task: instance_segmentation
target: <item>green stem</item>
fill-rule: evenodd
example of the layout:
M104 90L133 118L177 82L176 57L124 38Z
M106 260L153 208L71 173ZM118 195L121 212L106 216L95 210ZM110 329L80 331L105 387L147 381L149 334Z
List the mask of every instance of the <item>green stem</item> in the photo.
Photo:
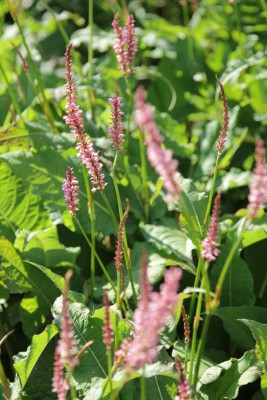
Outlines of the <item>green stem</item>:
M111 286L115 293L115 295L117 294L117 290L105 267L98 255L95 249L94 252L95 257L99 264L104 274ZM76 221L78 226L86 241L90 248L93 249L92 243L90 241L80 223L76 217L75 216L75 221Z
M193 329L193 334L191 347L190 364L189 376L188 378L189 382L192 382L193 370L194 369L195 355L197 340L197 336L199 325L201 310L202 306L203 294L201 291L199 294L197 305L196 313L194 318ZM202 285L201 283L201 287L202 289ZM203 279L202 282L203 284Z
M144 142L144 135L140 128L139 131L139 143L141 162L141 171L142 189L143 199L145 214L146 221L148 221L149 217L149 202L148 187L147 182L148 184L147 173L146 152Z
M141 375L140 379L140 383L141 395L140 400L146 400L146 394L145 379L144 375Z
M120 271L117 270L117 287L116 304L116 309L119 310L120 308L120 291L121 287L120 282L121 280ZM116 312L116 314L115 319L116 317L115 324L116 324L115 329L115 351L118 350L119 346L118 328L119 317Z
M108 379L110 387L110 393L111 393L113 389L112 384L112 359L111 350L108 350L107 353L107 357L108 373Z
M131 76L128 78L124 78L126 79L128 98L128 105L127 120L127 124L125 137L124 154L124 165L126 172L129 171L129 155L128 157L129 151L129 146L130 132L131 116L133 101L132 81L132 77Z
M220 157L220 153L218 152L215 165L214 172L213 176L212 183L209 196L208 203L204 220L204 237L206 233L208 228L207 226L208 220L210 213L212 202L214 194L216 181Z
M130 281L133 294L133 296L135 304L137 304L137 296L134 285L131 266L131 261L128 252L128 248L126 235L123 235L123 249L125 260L125 261L129 274ZM102 191L101 193L113 221L116 232L118 232L118 224L115 216L107 198L105 193Z
M88 78L90 82L92 80L93 72L93 0L88 0L88 20L90 31L89 35L88 48Z
M13 104L17 114L18 115L22 118L21 113L22 113L18 102L17 101L15 94L8 80L4 69L0 63L0 69L4 78L5 81L7 85L8 92Z
M45 93L41 79L39 73L31 56L31 53L29 48L27 44L26 38L25 38L23 30L17 18L13 18L16 23L18 27L22 40L23 43L26 49L29 61L31 65L35 78L36 78L43 102L44 103L41 103L43 107L43 110L46 116L51 127L53 132L57 132L57 128L56 128L53 120L53 116L48 102Z
M199 342L198 346L197 355L196 365L195 367L193 383L193 387L196 387L198 381L199 369L201 360L203 353L204 348L206 340L206 338L209 327L211 316L211 314L207 314L205 320L203 328Z
M58 18L57 18L56 14L52 8L47 4L47 1L41 0L42 5L51 13L56 24L66 45L69 43L69 38L67 33L60 19Z
M224 264L221 272L216 286L215 301L218 301L220 297L222 290L223 284L227 273L231 264L233 258L242 240L242 235L245 231L246 227L245 223L242 230L239 235L237 239L234 243L228 255Z
M91 227L91 242L92 246L91 251L91 255L90 268L91 274L90 289L90 293L93 300L94 293L95 283L95 241L96 233L95 222L96 218L95 213L95 208L93 194L91 191L88 176L88 172L84 164L82 167L83 174L86 190L88 202L88 213L90 217Z
M196 289L198 287L202 271L203 271L204 261L202 257L199 257L198 263L197 270L194 283L194 289ZM192 322L193 315L194 311L194 307L197 293L194 291L192 294L192 295L189 312L189 321Z

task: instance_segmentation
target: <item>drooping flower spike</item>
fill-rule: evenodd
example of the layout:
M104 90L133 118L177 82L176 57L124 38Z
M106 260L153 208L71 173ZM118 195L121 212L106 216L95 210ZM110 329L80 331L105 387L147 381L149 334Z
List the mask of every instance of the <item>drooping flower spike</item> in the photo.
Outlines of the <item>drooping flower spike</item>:
M66 174L66 178L63 183L62 188L69 212L75 217L76 213L79 209L77 206L79 200L78 199L78 194L77 192L79 188L77 179L75 177L73 173L73 168L69 167L68 166Z
M69 44L65 53L66 65L66 91L67 95L66 100L67 100L66 104L67 116L63 117L65 121L71 128L71 130L74 134L77 141L76 149L78 150L78 155L83 163L86 167L90 176L93 187L92 192L98 190L103 191L107 183L104 182L104 175L102 172L102 165L99 160L99 154L94 149L93 143L89 137L85 133L82 118L82 113L77 103L77 97L75 93L77 89L73 81L72 74L72 64L71 53L72 45Z
M127 78L132 72L132 67L134 56L137 50L137 42L136 38L137 34L134 25L135 21L133 16L129 15L127 22L124 28L121 28L119 24L119 17L118 13L116 13L113 20L112 24L116 37L116 41L114 46L114 50L117 56L117 59L119 63L120 68Z
M160 134L159 130L155 123L152 106L145 103L145 92L143 87L139 86L136 91L135 102L136 109L135 116L135 122L145 134L145 140L147 147L147 155L150 162L163 181L163 184L167 190L168 194L168 199L171 201L177 199L180 191L180 187L175 178L176 170L177 172L178 161L172 158L172 150L165 149L161 146L164 139Z
M160 292L154 292L147 276L147 261L145 256L142 257L141 282L141 292L138 306L133 315L134 331L134 335L133 339L125 339L122 343L120 350L116 352L116 358L122 360L126 368L136 370L144 366L145 364L153 362L158 353L157 347L160 338L159 334L161 329L165 326L167 319L173 312L178 300L177 292L182 274L182 271L178 268L172 268L166 271L164 275L164 282L160 288Z
M267 200L267 165L265 161L265 153L264 144L263 140L258 140L256 144L256 165L254 169L252 179L249 188L250 192L248 198L249 203L248 210L249 217L250 219L254 218L258 211L266 204Z
M215 260L218 255L219 255L220 251L218 248L219 246L217 235L219 229L218 220L219 222L220 202L220 198L221 196L219 191L214 201L213 211L212 213L211 222L207 236L202 242L203 250L200 255L205 259L210 262Z

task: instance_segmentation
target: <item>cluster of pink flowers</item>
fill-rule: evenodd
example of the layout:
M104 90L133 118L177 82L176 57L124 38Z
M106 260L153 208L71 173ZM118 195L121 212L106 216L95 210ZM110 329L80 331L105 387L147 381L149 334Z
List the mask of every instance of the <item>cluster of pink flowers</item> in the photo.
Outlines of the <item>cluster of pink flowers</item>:
M66 178L63 183L62 188L69 212L74 216L79 209L77 206L79 200L78 199L78 194L77 192L79 188L77 179L75 177L73 173L73 168L69 167L68 166L66 174Z
M210 262L215 260L218 255L219 255L220 251L218 248L219 247L219 243L217 241L217 235L219 228L218 222L219 218L220 206L220 192L219 192L216 197L214 203L211 221L207 237L202 241L203 250L201 253L202 257Z
M103 343L105 344L107 351L110 351L111 347L111 345L113 342L114 341L113 336L113 331L110 323L110 319L109 302L107 292L104 292L103 297L103 301L105 312L104 320L103 333Z
M136 38L137 34L134 25L135 21L133 16L129 15L127 22L124 28L121 28L119 24L119 16L116 12L112 25L116 36L116 41L114 46L114 50L117 56L118 61L121 69L124 73L127 78L132 72L132 65L135 54L137 50L137 42Z
M180 191L180 187L175 178L178 162L177 160L173 159L171 150L167 150L162 148L163 137L160 135L159 130L155 123L152 106L145 103L145 95L144 88L141 86L137 88L135 99L136 110L135 115L135 122L142 130L146 134L147 156L151 164L162 179L165 187L168 193L168 199L171 201L176 199Z
M133 339L128 339L124 340L120 350L116 352L116 359L122 359L127 368L132 369L138 369L142 367L147 363L151 363L158 354L157 347L160 338L159 335L160 330L165 326L168 316L172 315L173 310L177 303L178 297L177 293L182 272L179 268L172 268L166 271L164 277L165 281L160 288L160 292L154 292L147 276L147 262L143 260L141 275L141 293L138 305L133 315L134 329L134 335Z
M124 114L121 110L121 108L123 104L120 97L116 95L112 95L112 96L108 101L112 108L112 124L110 128L108 128L108 134L111 136L113 144L113 148L118 151L122 150L120 145L123 141L124 143L123 125L121 121L121 119Z
M184 374L183 368L181 363L179 359L176 359L176 364L178 372L179 377L178 390L179 395L175 396L174 399L175 400L191 400L191 390L190 385Z
M102 165L99 161L99 154L94 149L92 141L85 133L82 118L82 113L77 103L77 97L75 93L77 89L73 82L72 73L72 68L71 51L72 45L70 44L67 48L65 55L66 63L66 84L67 102L66 104L67 116L64 117L66 124L70 125L71 129L75 136L78 142L76 147L78 150L78 155L87 168L90 176L93 187L92 192L99 190L103 191L107 183L104 182L104 175L102 172Z
M265 161L265 153L264 144L263 140L258 140L256 144L256 165L254 169L253 174L252 180L249 186L250 192L248 197L249 205L248 209L249 215L251 219L256 215L260 208L266 204L267 198L267 165Z
M67 367L68 371L72 371L74 367L78 364L78 360L76 355L78 351L72 327L72 322L68 314L68 307L67 294L66 289L63 294L62 314L60 339L59 340L56 348L54 362L54 366L53 371L54 371L52 384L53 388L52 391L58 394L58 400L64 400L67 392L69 388L69 384L68 380L64 376L64 368Z

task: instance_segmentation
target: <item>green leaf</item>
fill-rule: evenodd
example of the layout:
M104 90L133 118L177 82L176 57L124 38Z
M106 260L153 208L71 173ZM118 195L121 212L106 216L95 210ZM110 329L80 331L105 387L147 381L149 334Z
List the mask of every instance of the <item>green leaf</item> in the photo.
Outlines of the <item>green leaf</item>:
M0 167L0 185L1 189L0 204L0 236L10 236L12 232L13 236L17 228L21 228L31 230L42 229L49 226L50 224L48 220L48 212L44 208L40 201L40 197L34 194L32 189L32 185L25 186L21 180L13 174L11 169L5 162L1 162Z
M48 325L42 333L38 335L34 335L32 339L32 343L23 357L24 359L15 363L14 367L16 371L19 376L22 389L23 389L27 382L38 360L48 344L53 337L58 333L58 328L54 325Z
M250 224L245 233L243 234L242 243L243 248L251 245L267 238L267 215L263 215L263 216L259 218L255 218Z
M26 292L32 289L33 286L28 273L14 247L11 242L6 239L0 239L0 255L1 259L0 268L0 276L3 281L7 286L11 293L15 293Z
M248 351L239 359L232 358L230 360L208 369L201 378L201 392L207 395L209 399L215 400L230 399L235 399L238 395L240 387L249 383L253 382L259 378L259 372L260 364L257 359L254 351Z
M263 323L267 323L266 309L262 307L250 306L251 307L246 306L244 307L227 307L219 308L214 314L223 320L225 330L227 331L236 345L241 348L245 350L250 349L254 347L254 341L246 327L238 319L253 319L259 322Z
M95 381L94 378L103 379L107 378L107 365L106 348L102 340L102 332L104 316L104 309L98 310L92 315L87 307L79 303L71 303L69 306L69 313L73 323L75 338L80 348L92 339L93 343L85 350L80 359L79 365L75 369L73 376L76 389L81 391L83 394L87 392ZM131 327L129 323L124 320L120 320L119 329L119 336L120 340L124 338L125 334L129 334ZM61 318L62 299L58 298L54 304L52 312L57 321ZM111 315L111 321L115 326L115 316L113 312Z
M202 249L202 225L204 220L207 203L207 196L203 193L198 192L195 187L191 179L185 179L180 176L179 179L179 183L182 189L179 195L178 208L182 214L179 219L182 227L186 232L188 236L200 252Z
M172 257L175 257L175 261L180 264L185 268L194 273L195 269L194 264L192 258L192 251L194 248L194 246L190 239L188 239L186 235L178 229L174 229L163 226L149 225L144 225L140 227L140 228L143 233L144 237L154 246L159 250L169 256L168 258L172 259Z
M39 264L45 267L51 267L53 268L63 266L68 266L75 269L75 261L81 248L68 248L61 244L58 237L57 229L55 226L44 231L29 233L22 231L16 239L14 244L17 249L19 249L22 254L23 258L28 259L35 263Z
M265 372L261 377L261 387L262 391L265 396L267 395L267 376L266 372L267 368L267 325L258 322L253 320L241 319L239 320L244 323L249 328L252 333L254 338L256 341L256 355L258 360L263 362L264 364L264 368Z

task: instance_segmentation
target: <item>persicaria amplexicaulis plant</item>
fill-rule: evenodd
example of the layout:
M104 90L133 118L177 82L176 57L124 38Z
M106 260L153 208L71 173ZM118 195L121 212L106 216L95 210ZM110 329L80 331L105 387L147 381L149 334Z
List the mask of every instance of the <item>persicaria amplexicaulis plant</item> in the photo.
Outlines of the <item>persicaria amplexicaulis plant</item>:
M191 400L191 390L190 385L186 377L185 378L183 367L179 358L175 358L177 359L175 361L178 373L178 388L177 386L178 393L179 394L174 397L174 400Z
M112 344L114 340L113 338L114 334L110 323L110 312L109 301L107 292L104 292L103 296L104 312L105 312L103 330L103 343L105 344L107 351L110 351L111 347Z
M102 165L99 160L99 154L94 149L93 143L92 141L85 132L82 120L82 112L77 103L77 97L75 93L77 89L73 81L72 72L72 64L71 53L72 45L69 44L65 53L66 65L66 84L67 102L66 104L67 116L64 117L65 121L70 127L76 138L77 142L76 148L77 148L79 156L83 164L85 164L91 179L92 185L93 185L92 192L98 190L103 191L107 184L104 180L104 175L102 172Z
M223 113L223 122L219 136L219 138L217 144L217 149L220 156L225 146L225 143L228 132L229 124L229 113L228 102L225 94L223 85L222 84L218 78L217 81L219 85L223 104L223 108L224 112Z

